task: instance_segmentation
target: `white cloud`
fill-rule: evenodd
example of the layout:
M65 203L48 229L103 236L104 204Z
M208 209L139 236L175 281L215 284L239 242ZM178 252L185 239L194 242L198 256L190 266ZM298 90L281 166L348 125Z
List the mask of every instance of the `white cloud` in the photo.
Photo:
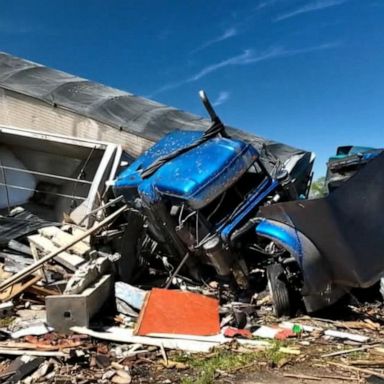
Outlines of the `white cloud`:
M230 93L227 91L221 91L218 96L216 100L214 100L212 104L216 107L226 102L230 97Z
M251 19L253 19L259 12L265 8L272 6L281 0L261 0L252 10L248 11L246 15L243 19L236 22L233 25L227 29L220 35L205 42L198 47L192 50L189 54L194 54L211 46L238 35L244 32L244 29Z
M220 69L232 66L250 65L269 60L286 57L334 48L340 45L338 41L300 49L286 49L282 47L273 47L263 52L258 53L251 49L248 49L239 55L233 56L219 62L207 66L203 68L198 72L191 76L183 80L167 84L146 96L150 98L157 94L173 89L177 88L185 84L194 82Z
M210 73L217 71L218 69L230 66L241 65L249 64L253 62L262 61L272 57L276 54L279 48L275 48L271 50L260 54L256 54L250 49L245 50L242 54L231 57L227 59L211 65L205 67L187 80L190 81L196 81L204 77Z
M195 49L191 51L191 55L213 45L228 39L237 35L238 31L235 27L231 27L224 31L221 35L217 37L207 41L200 46Z
M268 0L266 1L262 1L256 6L255 10L260 10L264 8L269 7L277 3L278 0Z
M291 11L284 14L282 14L274 19L275 22L284 20L305 13L313 12L340 5L346 2L348 0L318 0L316 1L307 3L307 4L303 6Z

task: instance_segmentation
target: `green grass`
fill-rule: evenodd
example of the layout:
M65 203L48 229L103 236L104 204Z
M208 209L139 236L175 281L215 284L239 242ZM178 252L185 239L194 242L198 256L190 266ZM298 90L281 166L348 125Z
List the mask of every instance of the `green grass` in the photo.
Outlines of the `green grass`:
M192 358L188 359L187 363L197 373L192 377L185 378L180 382L183 384L209 384L214 383L215 375L217 370L229 372L230 371L252 363L252 361L257 361L258 353L250 353L242 354L235 352L225 350L219 352L213 356L206 358Z
M274 366L278 365L278 364L282 359L287 357L287 355L282 352L280 352L280 348L284 346L282 342L275 341L270 349L266 349L265 351L261 352L260 353L260 357L264 357L264 361Z
M14 318L15 317L3 317L5 318L0 318L0 328L7 327L13 322Z
M179 355L174 359L187 364L192 368L191 376L181 380L181 384L211 384L215 382L216 371L223 371L229 373L239 370L243 367L248 366L253 363L264 361L273 365L277 365L281 359L287 356L278 351L282 345L280 342L273 343L271 348L264 351L241 353L225 349L216 350L216 353L208 357L200 356L191 356Z

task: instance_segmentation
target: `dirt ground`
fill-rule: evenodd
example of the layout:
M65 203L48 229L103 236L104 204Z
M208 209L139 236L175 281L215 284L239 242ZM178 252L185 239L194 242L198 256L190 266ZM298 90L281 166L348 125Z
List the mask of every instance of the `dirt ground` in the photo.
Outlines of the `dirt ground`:
M305 368L297 367L291 367L287 368L270 370L262 370L256 373L243 374L243 377L239 376L233 383L240 384L280 384L285 383L289 384L298 383L320 383L329 384L334 383L338 384L345 383L363 383L367 381L359 375L353 374L340 370L331 370L324 368L309 367ZM305 379L304 376L312 376L320 379L317 380L311 379ZM304 378L294 377L286 377L290 374L303 377Z

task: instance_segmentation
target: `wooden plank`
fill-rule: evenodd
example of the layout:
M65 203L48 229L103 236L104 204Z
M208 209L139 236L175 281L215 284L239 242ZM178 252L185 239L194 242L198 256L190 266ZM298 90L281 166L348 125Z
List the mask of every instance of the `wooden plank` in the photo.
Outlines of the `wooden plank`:
M28 256L28 257L10 253L6 252L0 252L0 257L4 258L4 261L3 270L8 273L16 273L28 266L32 264L33 264L33 259Z
M41 276L35 275L37 276L31 276L26 279L26 281L18 282L11 286L0 292L0 301L2 302L11 300L11 299L20 294L40 280L41 280Z
M28 246L25 245L15 240L10 240L8 243L8 248L18 252L27 254L28 255L32 256L31 252Z
M40 258L38 250L36 244L34 244L31 240L30 242L30 249L33 256L35 262L39 260ZM45 273L44 266L43 266L38 270L36 271L41 277L43 279L46 281L48 281L47 277Z
M216 347L220 344L219 342L186 340L176 339L157 338L138 336L134 336L131 329L125 329L116 327L112 327L105 329L105 332L94 331L86 327L72 327L71 330L76 333L88 335L92 337L104 340L123 343L141 344L160 347L162 345L164 348L181 350L191 352L209 352L212 348Z
M342 368L346 370L354 371L366 374L371 375L384 379L384 374L381 373L373 370L360 368L344 364L333 362L328 362L329 365L336 366Z
M305 375L299 374L288 373L284 373L283 376L285 377L298 379L303 380L308 380L321 381L323 380L319 377Z
M70 242L74 240L76 237L56 227L47 227L41 228L38 232L45 237L49 239L53 242L56 247L61 247ZM69 247L69 251L79 256L83 256L87 254L90 250L90 246L82 241L80 241L73 245L74 246Z
M61 227L61 228L63 231L72 233L73 236L78 236L82 234L87 230L83 228L76 225L70 224L66 224ZM81 241L89 245L90 243L90 236L89 236L84 239Z
M26 268L22 271L17 273L4 281L0 283L0 290L3 290L11 286L15 283L23 280L25 277L30 275L40 268L44 264L49 261L55 258L57 255L66 250L78 242L81 241L88 236L97 232L108 224L114 220L125 211L127 210L128 206L124 205L117 210L102 221L93 227L88 230L82 235L76 238L72 241L65 245L61 247L56 251L51 253L44 257L34 264Z
M28 292L34 293L34 294L46 297L46 296L57 295L61 293L56 289L51 289L37 285L33 285L28 288L27 287Z
M71 271L75 272L85 261L85 259L77 255L66 252L61 252L53 259L57 262L67 268ZM54 244L47 238L41 235L32 235L27 237L31 245L31 249L35 247L39 249L45 255L51 252L56 252L59 248Z
M68 354L66 354L60 351L49 351L27 350L22 350L7 348L0 348L0 355L7 355L24 356L26 355L31 356L52 357L68 357Z

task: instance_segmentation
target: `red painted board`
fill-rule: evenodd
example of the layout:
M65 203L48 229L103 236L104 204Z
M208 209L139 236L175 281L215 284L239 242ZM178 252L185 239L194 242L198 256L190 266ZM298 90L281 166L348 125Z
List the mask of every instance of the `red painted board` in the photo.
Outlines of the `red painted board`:
M194 293L175 290L170 290L154 288L148 295L145 303L141 311L136 328L135 334L143 336L153 333L163 333L174 334L195 335L204 336L215 335L220 332L219 313L218 300Z

